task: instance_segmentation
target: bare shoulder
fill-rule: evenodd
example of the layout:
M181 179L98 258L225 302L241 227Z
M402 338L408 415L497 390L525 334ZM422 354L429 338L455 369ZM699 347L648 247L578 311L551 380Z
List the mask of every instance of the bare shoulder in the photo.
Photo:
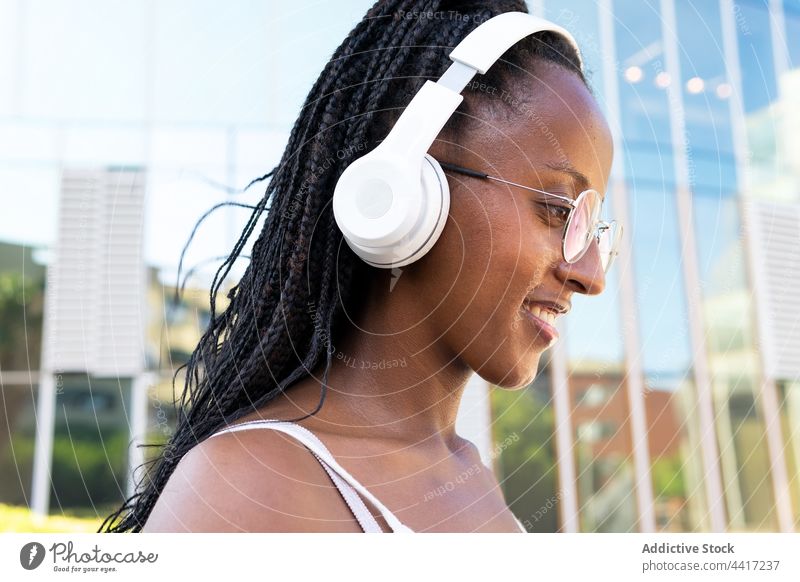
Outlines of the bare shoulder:
M142 532L252 532L361 531L355 519L327 474L312 453L303 445L291 437L275 430L255 428L216 436L203 441L193 448L181 459L158 499Z

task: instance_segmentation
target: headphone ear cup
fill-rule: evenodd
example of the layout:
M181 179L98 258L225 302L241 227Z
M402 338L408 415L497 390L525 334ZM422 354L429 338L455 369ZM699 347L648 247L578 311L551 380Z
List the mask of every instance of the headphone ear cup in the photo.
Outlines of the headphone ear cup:
M439 238L447 221L450 205L450 189L445 173L438 161L429 154L425 154L422 164L422 173L421 180L426 209L424 222L425 226L424 234L425 240L420 242L419 248L414 254L412 260L406 262L405 264L415 261L423 256L432 248Z
M443 169L437 160L429 154L425 154L423 164L423 173L428 172L433 172L436 177L437 188L441 189L443 192L443 198L447 198L447 204L449 209L449 184ZM427 183L423 175L423 184ZM429 181L433 182L429 177Z
M423 186L427 195L429 195L429 200L440 200L441 204L440 219L437 224L433 237L434 241L438 238L442 231L449 215L450 201L450 192L449 183L442 167L437 160L428 154L425 154L423 162ZM429 177L424 174L431 173ZM429 188L429 184L434 185Z
M372 153L353 163L340 178L335 190L333 200L334 216L347 244L363 260L374 267L393 268L405 266L421 258L431 249L443 231L449 213L450 201L449 185L441 165L426 153L418 166L412 167L397 164L394 158L378 156ZM376 204L376 189L384 195L380 198L381 204ZM381 211L370 217L368 212L379 206Z

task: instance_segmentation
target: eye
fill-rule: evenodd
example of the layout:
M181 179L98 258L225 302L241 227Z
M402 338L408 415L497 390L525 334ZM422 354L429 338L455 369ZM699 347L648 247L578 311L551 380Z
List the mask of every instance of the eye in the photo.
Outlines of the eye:
M560 227L565 225L572 209L568 206L562 203L544 200L535 200L534 203L537 208L539 213L546 225L553 227Z

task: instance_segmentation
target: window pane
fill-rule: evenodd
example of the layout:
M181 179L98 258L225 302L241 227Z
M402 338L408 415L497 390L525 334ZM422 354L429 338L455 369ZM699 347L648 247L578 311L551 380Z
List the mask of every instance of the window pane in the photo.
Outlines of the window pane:
M676 82L666 71L660 3L617 0L614 4L620 98L625 175L628 184L636 297L645 391L644 399L657 529L664 531L691 531L703 529L706 503L702 475L696 413L696 396L689 339L681 240L677 212L674 158L667 87Z
M800 486L796 486L800 483L800 382L783 380L777 383L780 410L783 441L786 445L785 452L789 482L794 485L790 490L791 500L794 513L795 531L800 530Z
M690 169L690 187L693 191L694 229L697 248L707 355L713 388L717 437L729 526L732 530L775 529L774 500L763 416L756 392L761 385L752 304L744 261L736 178L732 149L731 106L732 89L726 77L726 64L721 45L722 27L718 3L677 3L676 8L681 56L681 87L686 115L686 151ZM773 93L772 60L767 58L770 48L768 43L759 54L753 52L759 43L770 42L768 15L756 2L749 2L746 9L736 5L734 14L739 35L745 103L755 109L761 108L760 100ZM755 64L770 66L757 80L744 69ZM699 165L695 159L717 152L719 161L715 168L712 158ZM757 81L762 89L756 91L751 85ZM731 178L721 178L726 172Z
M113 510L120 497L127 492L128 446L131 431L124 411L130 409L131 379L100 379L81 374L63 374L63 388L57 396L53 448L52 485L50 497L50 511L79 510L105 515Z
M543 354L538 375L532 384L522 390L512 391L494 387L491 392L495 465L496 474L510 508L529 532L555 532L559 530L559 503L554 432L554 415L550 387L551 383L548 351Z
M734 3L738 47L741 70L742 100L746 121L746 127L749 149L748 164L753 184L775 183L777 175L777 143L778 121L772 106L777 101L778 95L775 73L769 10L766 2L762 0L739 0ZM762 195L769 197L775 195L773 190L757 188Z
M0 398L0 476L0 503L27 507L30 503L35 439L35 413L38 395L38 385L10 384L2 385L2 398Z
M603 71L604 57L601 46L597 0L565 0L557 2L545 2L545 17L570 31L580 48L586 77L601 107L605 108L605 104L603 80Z

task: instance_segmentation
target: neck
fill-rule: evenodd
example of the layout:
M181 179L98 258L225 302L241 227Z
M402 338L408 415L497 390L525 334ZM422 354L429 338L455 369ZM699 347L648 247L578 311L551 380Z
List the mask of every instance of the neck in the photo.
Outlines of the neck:
M372 293L357 322L351 323L336 344L327 343L326 347L332 351L326 399L314 423L320 431L345 433L349 437L366 438L402 446L428 449L457 446L459 440L455 432L455 423L463 391L473 372L442 340L443 333L434 326L434 318L415 311L413 306L419 303L397 293ZM316 407L326 362L324 358L311 377L301 382L308 388L300 392L289 389L287 397L304 404L305 414Z

